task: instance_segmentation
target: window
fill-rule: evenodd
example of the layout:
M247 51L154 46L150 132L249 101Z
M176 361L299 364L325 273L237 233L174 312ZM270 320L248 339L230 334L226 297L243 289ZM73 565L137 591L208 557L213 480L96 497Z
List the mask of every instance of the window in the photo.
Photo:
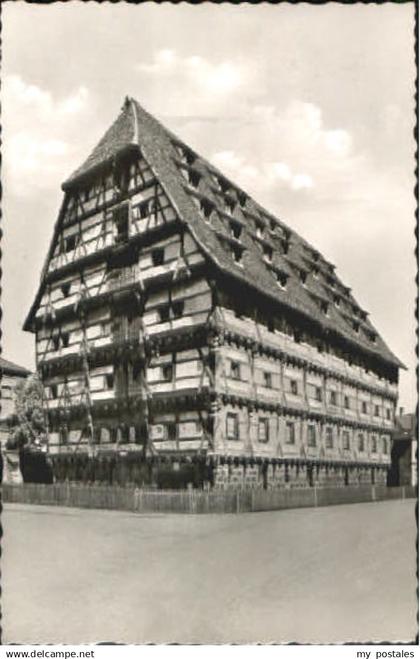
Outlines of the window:
M332 449L334 444L333 437L333 430L331 427L327 427L325 433L326 431L325 438L325 445L327 449Z
M61 338L63 346L64 347L68 347L69 343L69 333L67 332L62 332L61 334Z
M305 285L307 278L307 272L303 270L300 270L299 277L300 275L300 279L303 285L304 283Z
M364 435L361 433L359 433L358 436L358 448L359 452L363 452L364 450Z
M258 424L258 441L263 443L267 443L269 439L269 418L265 418L261 419L260 417Z
M177 426L175 422L170 422L166 424L166 429L167 439L170 440L175 440L177 435Z
M343 450L350 450L350 435L349 431L343 431L342 441L343 443Z
M107 373L105 376L105 380L106 388L109 390L113 390L114 386L114 377L113 373Z
M333 406L337 406L337 392L333 390L330 393L330 404Z
M246 194L240 191L239 190L237 194L239 202L242 208L243 207L244 207L246 203L246 198L247 200Z
M265 225L257 221L256 226L256 233L257 237L262 238L263 236L264 226Z
M226 431L227 439L232 440L239 440L239 428L238 415L233 413L228 413L226 419Z
M67 253L74 250L76 247L77 243L77 239L76 235L73 235L66 238L65 237L64 246L65 252Z
M318 402L322 402L323 398L322 397L322 388L320 387L315 387L315 398Z
M298 384L297 380L291 380L290 383L290 392L294 395L298 395Z
M386 410L386 418L387 420L391 420L391 411L388 407Z
M271 217L269 223L270 227L270 231L273 233L275 233L277 225L276 221L272 218Z
M160 307L158 311L160 322L165 322L169 320L169 306L163 306L165 307Z
M264 386L267 388L272 388L273 384L272 383L272 373L270 372L264 372L263 375Z
M316 427L313 425L309 425L307 429L307 442L308 446L313 447L317 446L316 445Z
M50 388L50 398L53 399L57 399L58 395L58 386L55 384L51 384L49 390Z
M280 271L276 271L275 273L277 281L282 288L286 288L287 282L288 277L287 274Z
M52 341L54 350L57 351L60 347L60 339L59 335L56 335L52 337Z
M360 323L355 321L354 323L353 321L353 331L354 329L355 333L359 333Z
M231 361L230 366L230 376L231 378L236 380L240 380L240 366L239 362L233 361Z
M234 210L236 205L236 202L232 197L226 196L224 200L225 202L225 207L228 212L233 213Z
M68 442L68 431L67 427L61 427L59 430L59 443L62 445L66 445Z
M382 450L383 454L387 454L388 452L388 446L387 439L388 438L384 437L382 439Z
M123 242L128 239L129 227L129 208L127 203L116 208L113 212L113 219L117 232L117 242Z
M324 315L328 315L328 310L329 306L327 302L322 301L320 304L320 306L321 310Z
M232 257L237 264L241 264L242 262L242 249L241 249L237 247L233 247L232 250L231 255L232 253Z
M174 319L175 318L179 318L183 316L184 308L184 301L177 301L172 304L172 310Z
M266 245L264 245L263 248L263 252L264 256L267 260L271 262L273 257L273 252L272 248Z
M230 222L230 232L232 237L238 240L240 239L242 228L240 224L235 222Z
M294 444L295 442L295 425L292 421L287 421L286 424L286 443L289 444Z
M188 179L190 183L193 187L197 188L200 182L201 178L201 176L197 171L193 170L189 170L188 173Z
M340 307L340 297L336 295L334 298L334 303L336 307Z
M145 219L148 217L149 213L149 199L141 201L137 206L136 209L136 215L141 219Z
M68 297L70 292L71 286L71 282L64 282L60 287L63 297L66 298Z
M367 414L368 412L368 407L366 401L362 401L362 412L363 414Z
M288 239L282 239L281 243L282 245L283 252L286 256L288 254L289 250L290 244Z
M375 405L375 416L379 416L379 405Z
M214 208L214 207L213 203L206 199L202 199L200 202L200 209L203 213L206 220L208 220Z
M171 364L167 364L163 366L162 367L162 379L167 382L171 382L173 379L173 365Z
M348 395L345 395L344 398L344 408L346 409L350 409L350 400Z
M377 440L375 436L373 435L372 434L371 441L371 451L372 453L376 453L377 451Z
M132 375L133 381L134 383L138 383L140 379L142 370L141 363L142 362L134 362L132 370Z
M159 266L163 264L164 262L164 250L162 249L156 249L151 251L151 257L153 266Z

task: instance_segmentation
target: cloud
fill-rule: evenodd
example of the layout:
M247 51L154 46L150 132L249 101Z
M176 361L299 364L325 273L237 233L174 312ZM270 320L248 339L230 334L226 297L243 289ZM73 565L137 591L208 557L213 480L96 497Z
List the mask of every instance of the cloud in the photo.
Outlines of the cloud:
M286 187L294 191L298 191L308 189L314 187L314 180L308 174L302 173L293 173L289 165L282 162L266 163L262 163L259 169L232 151L223 151L215 153L211 157L211 162L244 187L258 188L260 192L272 188Z
M222 60L206 58L196 54L184 56L169 48L155 52L152 62L142 62L137 64L135 69L142 77L142 86L154 100L153 104L157 112L161 112L162 107L167 107L167 99L171 98L171 112L175 115L193 116L198 115L209 116L230 114L238 109L238 102L243 108L243 96L257 93L260 83L255 63L243 57ZM229 105L234 97L236 99L235 104Z
M69 96L59 100L55 100L50 92L39 87L33 84L27 83L18 75L9 75L4 77L2 94L3 98L3 102L6 112L9 108L14 108L18 113L24 109L36 113L40 119L49 120L52 118L55 120L65 118L69 115L82 111L87 104L89 95L86 87L82 86Z
M77 145L73 139L72 130L80 119L80 115L90 109L90 94L85 86L81 86L65 97L57 98L48 90L26 81L17 75L9 75L4 77L3 88L3 134L4 176L8 186L16 193L27 194L31 187L46 188L52 184L59 185L59 174L68 173L73 167L73 157L77 151Z

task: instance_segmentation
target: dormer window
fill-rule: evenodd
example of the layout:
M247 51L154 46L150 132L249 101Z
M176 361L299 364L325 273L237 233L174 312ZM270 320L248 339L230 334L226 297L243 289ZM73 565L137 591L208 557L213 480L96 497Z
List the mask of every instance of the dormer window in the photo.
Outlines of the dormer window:
M320 257L319 253L314 251L312 254L312 257L315 262L318 262L319 261L319 257Z
M230 232L232 237L238 240L239 240L242 232L242 227L239 223L235 222L230 222Z
M285 273L280 271L276 271L275 276L276 274L276 278L279 284L282 288L286 288L288 277L289 276Z
M233 246L231 251L232 257L237 264L242 264L242 249L238 248L239 247Z
M221 177L217 177L217 182L222 192L225 193L229 190L230 186L228 182L224 179Z
M336 295L335 297L334 295L334 303L336 307L340 307L340 297Z
M360 328L360 326L359 322L355 321L354 321L352 325L353 329L356 332L354 333L358 333Z
M273 257L273 252L272 248L266 245L264 245L263 248L263 252L265 259L271 262Z
M277 225L276 221L272 218L270 218L269 223L270 230L273 234L276 231Z
M307 274L304 270L300 270L299 274L301 282L304 285L306 282L307 278Z
M240 206L243 207L245 206L247 197L246 196L244 192L238 191L237 195Z
M208 220L209 219L211 214L214 209L214 204L208 200L203 198L200 202L200 209L202 212L206 220Z
M290 245L289 239L284 239L281 241L283 252L286 256L287 255L289 251Z
M369 340L373 343L377 342L376 341L376 334L373 332L369 332L367 333Z
M328 315L328 310L329 306L327 302L323 301L321 301L320 306L321 310L324 315Z
M316 266L315 265L312 269L312 274L314 278L317 278L319 274L319 268Z
M188 165L193 165L196 159L196 157L194 153L191 150L187 149L183 149L182 152L184 160L186 161Z
M197 188L200 182L201 178L201 174L194 170L189 170L188 173L188 178L189 182L193 187Z
M236 204L235 200L231 197L230 196L226 196L224 202L225 200L225 204L226 210L230 213L232 213L234 211Z
M262 238L263 236L264 228L264 224L260 222L256 222L255 229L256 227L256 234L258 238Z

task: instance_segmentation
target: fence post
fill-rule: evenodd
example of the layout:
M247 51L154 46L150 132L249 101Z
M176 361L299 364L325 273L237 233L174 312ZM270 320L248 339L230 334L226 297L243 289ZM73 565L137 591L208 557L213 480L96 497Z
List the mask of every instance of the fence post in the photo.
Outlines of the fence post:
M314 489L314 507L318 507L318 498L317 487L315 484Z
M404 501L405 497L405 486L402 486L401 491L402 489L401 495L402 493L402 498Z
M239 491L236 491L236 513L239 513L240 511L240 495Z
M372 497L371 495L372 501L376 501L376 493L375 486L373 485L371 486L372 492Z

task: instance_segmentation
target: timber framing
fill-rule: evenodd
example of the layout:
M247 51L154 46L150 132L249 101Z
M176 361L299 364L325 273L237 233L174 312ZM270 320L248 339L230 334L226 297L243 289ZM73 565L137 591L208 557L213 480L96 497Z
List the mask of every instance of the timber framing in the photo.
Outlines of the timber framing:
M337 278L335 266L279 219L263 209L253 199L153 118L134 100L127 98L119 116L82 166L63 185L64 196L36 296L24 326L36 336L37 367L44 386L44 403L49 432L49 454L61 479L79 477L88 458L102 474L98 460L114 464L119 454L127 454L134 470L129 479L157 478L153 465L194 464L203 469L193 482L219 487L251 486L276 487L384 482L389 463L400 361L393 355L345 285ZM112 469L107 467L107 482L112 482Z

